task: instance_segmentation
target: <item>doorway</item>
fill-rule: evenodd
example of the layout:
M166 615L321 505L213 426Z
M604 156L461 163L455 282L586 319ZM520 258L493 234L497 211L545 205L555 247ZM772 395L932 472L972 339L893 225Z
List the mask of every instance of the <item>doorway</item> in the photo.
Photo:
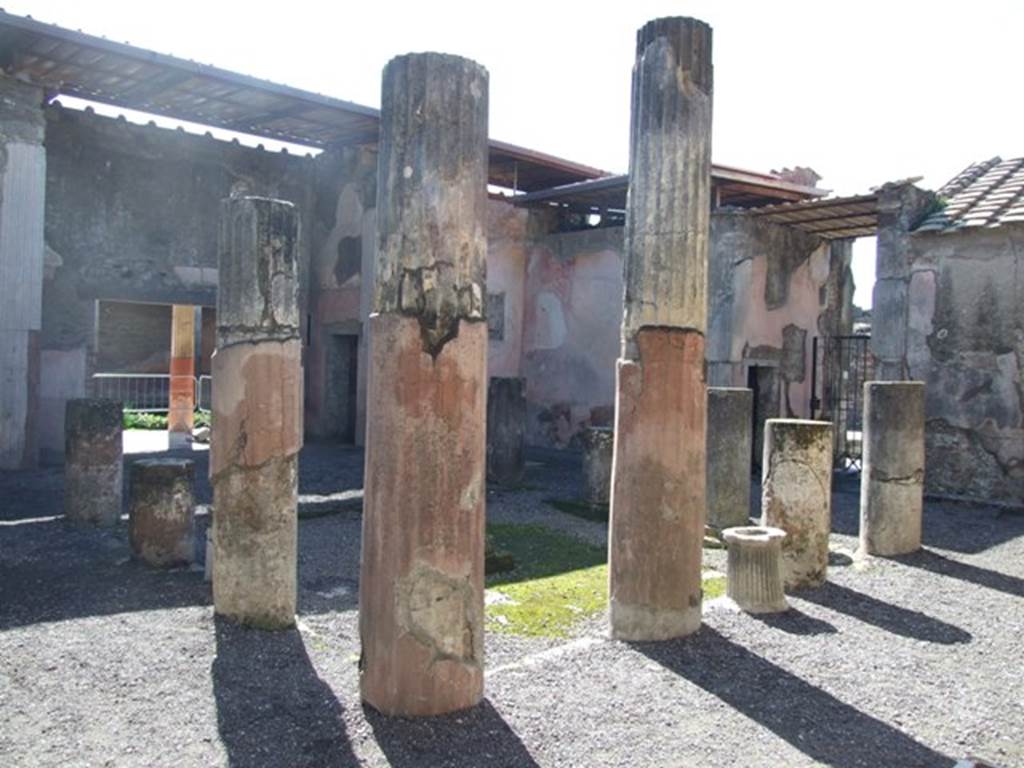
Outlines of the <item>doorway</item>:
M356 420L358 358L358 334L330 334L326 354L325 414L327 419L326 434L348 444L355 444Z
M765 423L768 418L778 418L780 414L779 402L780 398L778 368L774 366L750 365L747 370L747 387L753 391L751 466L759 475L762 464Z

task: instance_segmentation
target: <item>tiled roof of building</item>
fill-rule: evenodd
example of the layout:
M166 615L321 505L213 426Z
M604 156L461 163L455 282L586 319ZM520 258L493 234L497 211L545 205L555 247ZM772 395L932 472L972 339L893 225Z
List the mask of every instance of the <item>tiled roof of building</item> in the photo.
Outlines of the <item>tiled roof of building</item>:
M916 231L920 232L970 228L975 227L994 227L1013 222L1024 222L1024 157L1005 161L998 157L972 164L942 187L938 193L946 202L944 207L927 217Z

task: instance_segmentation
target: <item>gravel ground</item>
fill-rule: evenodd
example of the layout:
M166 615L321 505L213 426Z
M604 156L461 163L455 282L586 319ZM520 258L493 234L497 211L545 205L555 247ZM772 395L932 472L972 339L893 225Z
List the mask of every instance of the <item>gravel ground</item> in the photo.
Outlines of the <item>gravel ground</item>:
M487 635L487 701L466 714L415 721L383 718L360 704L358 694L357 588L360 518L352 510L301 520L299 630L280 633L251 632L214 620L208 587L197 570L151 571L129 560L125 527L107 531L72 525L61 519L61 471L0 473L0 766L695 766L943 766L972 753L1000 765L1024 768L1024 675L1019 657L1024 628L1024 517L977 506L928 503L924 552L893 560L854 561L857 498L855 481L837 481L831 577L827 586L792 596L790 613L763 620L732 611L721 600L707 603L702 631L681 641L631 645L603 639L603 622L589 622L571 642ZM541 523L603 545L608 527L555 511L544 500L580 496L578 457L537 452L522 490L489 492L489 519ZM328 510L323 501L361 486L361 452L329 445L309 445L302 454L300 488L307 509ZM196 453L198 477L205 478L206 454ZM199 480L199 502L209 503L209 485Z

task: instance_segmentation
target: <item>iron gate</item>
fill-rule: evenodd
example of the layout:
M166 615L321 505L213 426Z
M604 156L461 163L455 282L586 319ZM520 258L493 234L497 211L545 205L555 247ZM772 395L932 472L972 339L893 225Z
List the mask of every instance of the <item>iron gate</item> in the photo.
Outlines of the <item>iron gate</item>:
M873 361L869 349L870 336L856 335L814 338L812 348L811 416L833 422L834 464L838 470L860 470L862 457L863 417L863 384L872 378Z

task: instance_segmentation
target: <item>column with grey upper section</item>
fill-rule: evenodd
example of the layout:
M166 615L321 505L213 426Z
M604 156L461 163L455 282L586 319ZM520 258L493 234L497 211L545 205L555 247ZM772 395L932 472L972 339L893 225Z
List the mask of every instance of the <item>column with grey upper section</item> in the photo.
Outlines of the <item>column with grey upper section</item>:
M44 226L46 163L42 89L19 81L0 76L0 470L35 466L37 462L36 420L38 409L39 332L41 328L44 243Z
M911 273L911 256L910 233L931 209L935 200L934 194L920 189L908 183L885 184L878 192L878 226L875 280L872 298L872 332L870 346L874 362L874 376L877 380L890 381L906 380L910 377L907 356L909 306L909 285Z
M921 382L865 382L864 387L864 445L860 503L860 548L863 553L886 556L912 553L921 547L925 456L925 384Z

